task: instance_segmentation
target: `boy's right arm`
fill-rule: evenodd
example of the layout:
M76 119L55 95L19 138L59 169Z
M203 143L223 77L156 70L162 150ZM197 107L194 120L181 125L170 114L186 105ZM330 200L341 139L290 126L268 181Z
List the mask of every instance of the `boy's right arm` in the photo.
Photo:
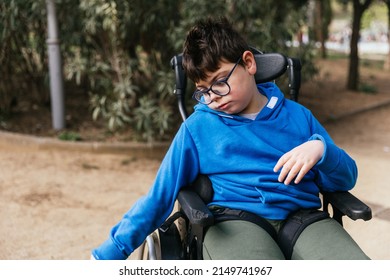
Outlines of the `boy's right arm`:
M149 234L159 227L171 213L180 188L194 181L199 172L199 161L196 148L191 136L185 125L182 125L174 139L159 169L154 183L147 195L140 198L131 209L127 212L119 223L112 228L109 238L101 245L92 251L94 259L125 259L138 247L139 247Z

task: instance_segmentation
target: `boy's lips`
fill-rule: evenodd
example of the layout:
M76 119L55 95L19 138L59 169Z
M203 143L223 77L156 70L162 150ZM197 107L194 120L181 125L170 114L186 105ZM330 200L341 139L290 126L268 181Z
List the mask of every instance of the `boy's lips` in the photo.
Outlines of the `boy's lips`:
M227 109L229 106L230 102L225 102L227 103L224 103L218 106L218 109L221 110Z

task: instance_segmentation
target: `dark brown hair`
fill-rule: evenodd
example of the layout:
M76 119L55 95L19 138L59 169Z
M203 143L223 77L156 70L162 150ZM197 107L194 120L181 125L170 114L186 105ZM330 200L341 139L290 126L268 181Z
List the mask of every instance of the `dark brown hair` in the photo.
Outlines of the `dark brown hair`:
M215 72L219 67L221 62L224 61L235 63L245 51L249 49L248 45L242 36L234 29L229 21L226 18L223 17L216 19L208 18L197 22L193 28L188 33L184 44L183 55L183 66L187 75L192 81L197 82L206 78L206 72Z

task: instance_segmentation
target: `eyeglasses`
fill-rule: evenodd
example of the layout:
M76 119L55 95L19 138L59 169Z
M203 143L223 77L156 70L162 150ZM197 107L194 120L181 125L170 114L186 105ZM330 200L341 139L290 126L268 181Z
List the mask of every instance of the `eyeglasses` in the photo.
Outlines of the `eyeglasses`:
M221 96L225 96L230 93L231 88L227 81L230 77L237 66L241 60L241 56L232 69L226 77L220 80L214 81L208 89L200 90L196 90L193 94L192 98L196 100L200 103L207 105L213 102L212 97L211 99L210 91L217 95Z

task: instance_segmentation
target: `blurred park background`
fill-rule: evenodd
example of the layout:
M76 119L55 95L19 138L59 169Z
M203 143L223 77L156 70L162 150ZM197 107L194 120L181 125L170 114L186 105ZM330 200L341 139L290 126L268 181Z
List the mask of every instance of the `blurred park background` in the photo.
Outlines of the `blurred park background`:
M303 65L303 82L314 79L320 70L319 60L348 59L346 78L342 85L347 90L371 93L376 91L375 85L361 81L359 72L363 59L371 61L373 66L389 72L389 18L390 0L301 0L279 1L184 0L180 1L160 0L42 0L35 1L17 0L2 0L0 7L0 130L44 136L51 136L66 140L86 140L103 141L109 139L125 141L153 141L170 140L180 121L173 92L174 81L170 63L171 56L180 53L186 32L194 22L200 18L223 15L228 17L252 45L266 52L281 52L287 55L300 58ZM59 74L63 82L55 89L49 89L55 75L50 76L48 48L55 44L60 49ZM55 20L58 38L50 38L49 17ZM54 125L53 117L55 113L64 121L59 127ZM56 113L53 104L53 96L59 100L61 109Z

